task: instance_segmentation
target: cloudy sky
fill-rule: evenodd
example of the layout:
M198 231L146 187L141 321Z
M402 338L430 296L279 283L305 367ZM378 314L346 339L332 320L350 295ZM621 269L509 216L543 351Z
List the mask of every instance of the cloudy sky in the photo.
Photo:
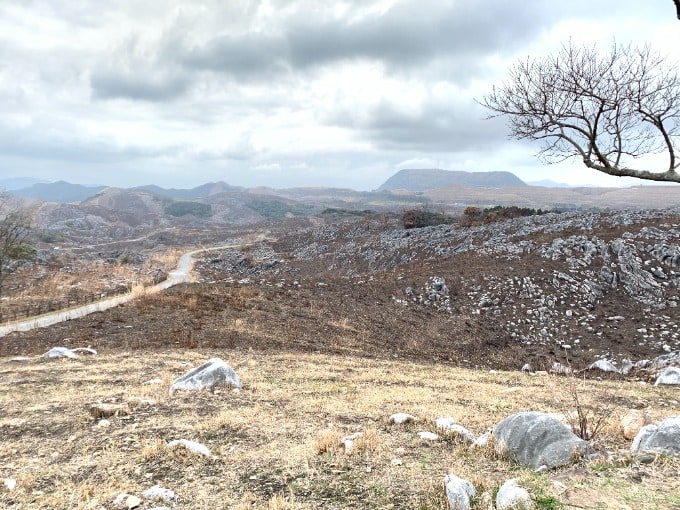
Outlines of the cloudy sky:
M508 67L519 58L551 52L567 41L612 45L612 41L646 44L678 61L680 26L671 0L531 0L164 0L0 0L0 178L20 176L122 186L149 184L188 188L217 179L242 186L332 186L371 190L400 168L437 168L474 171L509 170L528 181L547 179L575 184L624 185L624 181L600 175L572 163L546 167L534 156L539 146L509 141L504 120L484 120L486 112L475 102L505 77Z

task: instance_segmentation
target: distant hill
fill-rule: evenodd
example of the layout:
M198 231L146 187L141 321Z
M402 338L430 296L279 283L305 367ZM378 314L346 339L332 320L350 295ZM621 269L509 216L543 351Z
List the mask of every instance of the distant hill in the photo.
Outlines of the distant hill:
M69 183L65 181L59 181L51 183L37 183L27 188L13 190L12 194L22 197L29 198L34 198L46 201L66 203L75 202L79 202L91 197L103 190L106 186L87 186Z
M35 184L40 183L47 182L42 180L28 177L15 177L13 178L4 178L0 179L0 190L16 190L29 187Z
M221 181L208 183L189 189L178 189L172 188L168 189L155 185L148 185L131 188L131 190L140 191L147 191L159 196L177 199L190 199L203 198L220 193L231 192L240 192L245 190L241 187L233 186Z
M438 169L404 169L399 171L379 187L377 191L385 191L401 189L412 191L423 191L452 186L461 186L477 188L494 188L526 186L524 182L512 173L503 171L483 172L450 171Z

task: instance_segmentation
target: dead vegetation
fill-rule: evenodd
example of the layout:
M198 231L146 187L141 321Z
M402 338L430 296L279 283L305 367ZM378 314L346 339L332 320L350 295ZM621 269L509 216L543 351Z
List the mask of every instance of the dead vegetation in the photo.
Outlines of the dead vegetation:
M637 463L626 454L629 443L620 436L617 413L607 418L597 448L609 454L543 475L515 466L487 451L470 451L465 443L451 440L425 441L416 432L434 429L434 419L449 415L478 435L513 412L531 409L563 412L554 394L562 391L563 377L506 372L471 371L443 365L310 354L259 354L247 351L221 349L217 351L180 350L121 352L61 362L46 362L39 358L23 363L0 360L0 477L18 480L14 491L0 490L0 505L4 508L108 508L120 492L139 495L155 483L175 491L179 498L172 508L310 509L317 508L399 508L446 509L442 477L451 472L471 480L480 492L474 508L481 509L506 478L517 478L529 488L540 508L674 508L679 506L678 460L663 458L648 464ZM587 381L583 389L594 404L606 407L613 394L623 407L645 409L656 421L673 413L678 404L675 390L609 381ZM176 377L213 356L220 356L236 367L244 386L240 392L224 391L168 394L169 383ZM203 443L214 455L209 458L166 447L169 441L182 438ZM89 413L92 402L110 403L129 409L129 413L112 413L103 421ZM410 412L419 418L415 423L391 425L387 417L396 412ZM342 438L361 431L349 453L345 453Z

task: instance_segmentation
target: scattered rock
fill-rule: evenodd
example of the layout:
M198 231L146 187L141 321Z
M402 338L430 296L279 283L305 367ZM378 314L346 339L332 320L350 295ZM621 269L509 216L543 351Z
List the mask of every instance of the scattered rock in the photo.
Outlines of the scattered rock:
M102 428L108 428L111 424L111 422L107 419L100 419L95 426L95 428L101 429Z
M65 357L66 358L75 359L77 356L72 350L64 347L54 347L44 354L44 356L50 359L61 358Z
M158 485L155 485L144 491L143 496L146 498L156 500L162 500L166 502L170 502L177 499L175 492L169 489L162 487Z
M572 374L572 370L570 366L566 366L558 362L553 362L549 371L552 373L560 374L564 375L568 375Z
M180 447L184 448L190 452L208 457L211 457L212 455L211 451L204 445L200 443L184 439L170 441L167 445L167 449L171 450Z
M460 424L456 423L454 419L449 417L439 418L435 421L437 428L445 432L449 435L456 435L460 437L466 441L470 443L474 442L476 438L470 431Z
M23 356L18 356L10 359L9 362L18 363L23 363L28 362L32 360L32 358Z
M487 448L491 436L491 432L485 432L485 433L481 435L476 439L475 440L470 447L471 448L483 449Z
M113 504L116 508L125 509L133 509L138 507L142 504L142 500L139 497L125 493L121 493L114 500Z
M530 510L534 508L534 505L530 496L527 490L517 485L517 479L512 479L505 482L500 488L496 497L496 510Z
M418 418L410 414L406 413L397 413L389 416L389 422L395 424L400 424L412 422Z
M680 368L676 367L668 367L658 377L655 382L655 386L662 385L680 385Z
M446 475L444 479L446 494L450 509L453 510L469 510L471 507L470 499L476 495L476 491L473 485L468 481L460 478L454 475Z
M644 426L651 424L651 419L649 415L643 411L639 410L630 410L626 415L622 417L620 424L622 434L625 439L631 440L635 438L635 437Z
M358 432L351 434L344 437L342 441L344 448L345 453L347 454L351 451L352 447L353 449L354 441L363 435L363 433L361 432Z
M15 479L11 478L5 478L3 481L4 485L8 491L12 491L16 488L17 482Z
M219 358L212 358L205 363L183 375L174 381L171 386L169 392L172 396L176 390L199 390L213 388L216 386L225 386L237 388L241 388L241 383L238 377L234 371L229 365Z
M155 378L146 381L142 384L147 385L153 385L162 383L164 381L160 378Z
M427 431L420 431L419 433L418 431L418 436L422 439L432 441L439 439L439 437L437 434Z
M610 372L619 373L620 371L612 362L606 359L599 359L587 367L587 370L600 370L606 372Z
M631 448L631 453L637 456L645 454L660 454L676 456L680 456L680 415L665 419L658 425L645 425L639 432L634 439Z
M525 363L522 367L521 370L522 372L526 372L533 373L534 371L534 370L533 366L529 363Z
M508 455L517 463L531 467L535 469L545 465L549 469L569 464L586 452L586 442L579 438L565 425L549 414L538 412L522 412L506 418L494 427L493 434L496 453L500 455Z

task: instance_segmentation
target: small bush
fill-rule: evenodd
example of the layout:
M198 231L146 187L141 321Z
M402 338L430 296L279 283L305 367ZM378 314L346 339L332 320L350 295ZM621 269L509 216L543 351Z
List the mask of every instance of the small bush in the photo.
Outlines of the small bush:
M402 223L404 228L408 229L454 223L456 220L451 216L441 213L437 213L420 209L413 209L405 212L402 216Z
M170 202L165 206L164 210L166 214L177 217L188 215L205 218L209 217L213 214L211 205L197 202L183 201Z

